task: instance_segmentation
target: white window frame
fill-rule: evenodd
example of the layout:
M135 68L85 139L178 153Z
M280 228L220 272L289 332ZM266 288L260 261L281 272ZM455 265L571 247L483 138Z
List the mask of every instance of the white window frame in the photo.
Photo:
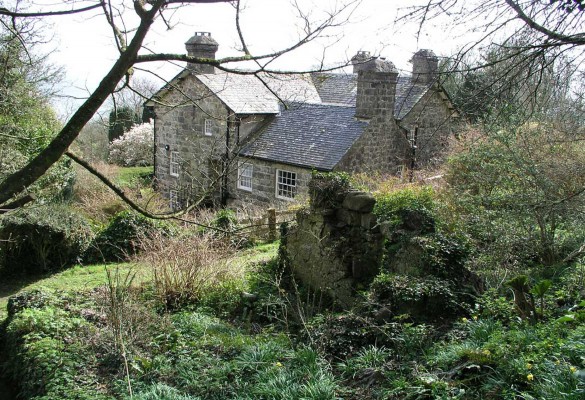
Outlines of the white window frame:
M179 194L178 190L174 189L170 189L169 192L169 205L170 209L174 211L180 209Z
M401 165L396 167L396 173L397 177L402 178L404 173L405 167L404 165Z
M213 134L213 121L210 119L205 119L204 123L204 127L203 132L205 136L212 136Z
M253 168L253 164L245 163L241 162L238 166L237 188L242 190L252 192Z
M418 126L415 126L409 130L408 136L408 140L411 145L412 146L416 144L415 141L416 140L415 135L416 131L418 128Z
M170 152L169 163L169 174L174 177L178 177L180 173L179 155L179 151L172 151Z
M276 198L286 200L293 201L297 193L297 182L298 180L296 172L289 171L285 170L276 169L275 180L275 194ZM292 184L284 181L287 179L291 179L294 183ZM291 196L285 195L290 192ZM285 176L285 174L290 174L290 176Z

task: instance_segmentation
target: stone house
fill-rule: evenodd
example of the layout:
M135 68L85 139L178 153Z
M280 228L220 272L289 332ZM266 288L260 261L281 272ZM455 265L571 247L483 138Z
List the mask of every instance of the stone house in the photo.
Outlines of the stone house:
M431 164L439 159L454 128L457 113L437 78L438 59L431 50L419 50L412 58L412 76L400 76L393 63L362 51L352 58L353 73L271 74L253 74L225 72L208 65L190 64L158 92L145 105L154 117L155 143L155 176L160 189L169 199L172 208L201 200L238 207L244 204L284 207L305 194L312 171L342 171L350 173L368 173L377 172L398 174L406 168L416 168ZM199 32L185 43L189 55L214 59L218 44L209 33Z

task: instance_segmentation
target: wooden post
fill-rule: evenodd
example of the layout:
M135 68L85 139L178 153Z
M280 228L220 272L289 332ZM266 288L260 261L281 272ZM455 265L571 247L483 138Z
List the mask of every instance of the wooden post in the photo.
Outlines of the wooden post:
M269 228L268 240L271 241L275 241L277 238L276 221L276 210L273 208L268 208L267 211L268 228Z

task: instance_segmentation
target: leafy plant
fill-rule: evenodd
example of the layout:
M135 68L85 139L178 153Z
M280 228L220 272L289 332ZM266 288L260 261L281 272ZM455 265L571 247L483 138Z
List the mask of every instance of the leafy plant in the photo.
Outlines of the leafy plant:
M97 234L84 258L88 262L108 262L126 260L140 251L144 242L158 233L165 235L172 233L170 225L161 222L155 221L135 212L129 211L122 211L114 216L106 227L97 233Z
M27 209L3 218L0 227L0 265L7 273L37 273L57 270L79 262L82 254L88 247L93 235L89 224L80 216L67 207L54 204L48 206L44 206Z
M387 193L382 193L377 195L376 202L373 212L377 216L379 221L390 221L394 227L404 221L403 214L410 212L418 212L422 217L422 225L431 230L434 229L434 220L433 213L435 209L434 190L429 186L414 186Z
M530 290L532 294L538 297L540 301L540 316L544 315L545 296L551 287L552 285L552 280L544 279L535 284Z
M349 190L351 186L350 181L350 177L347 173L339 172L331 172L329 173L313 171L312 174L312 178L308 183L311 207L316 208L321 208L325 209L330 208L338 208Z

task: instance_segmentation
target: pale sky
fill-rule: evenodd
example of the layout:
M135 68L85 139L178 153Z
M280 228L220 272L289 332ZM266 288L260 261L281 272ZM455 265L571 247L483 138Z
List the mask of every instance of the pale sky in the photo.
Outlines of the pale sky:
M448 38L453 34L442 27L427 25L417 41L416 35L417 25L395 25L395 20L399 7L406 7L421 2L418 0L362 0L345 26L328 31L330 36L313 43L284 57L275 64L275 68L301 70L316 66L324 55L327 65L345 62L359 50L367 50L385 57L394 63L403 74L411 69L408 60L415 51L422 48L432 49L440 56L447 56L457 51L456 43ZM117 53L111 32L102 14L96 13L51 18L54 38L49 45L58 50L51 55L52 62L66 69L66 78L63 83L63 94L81 98L96 86L115 60ZM229 4L204 4L181 7L173 13L166 10L173 28L169 30L159 20L149 33L144 43L146 47L156 52L175 53L186 53L184 43L197 31L210 32L219 45L218 57L242 55L236 49L239 41L235 27L235 9ZM244 0L245 8L241 17L241 25L250 50L255 55L289 46L294 43L300 32L300 19L291 4L292 0ZM348 0L296 0L303 10L310 13L312 20L323 17L323 10L331 10L338 4ZM147 68L169 80L179 71L182 64L157 63L151 65L141 64L140 68ZM131 27L133 10L128 10L125 14L127 26ZM61 101L58 105L61 113L67 114L65 103ZM43 0L55 4L53 0ZM117 0L121 5L125 1Z

